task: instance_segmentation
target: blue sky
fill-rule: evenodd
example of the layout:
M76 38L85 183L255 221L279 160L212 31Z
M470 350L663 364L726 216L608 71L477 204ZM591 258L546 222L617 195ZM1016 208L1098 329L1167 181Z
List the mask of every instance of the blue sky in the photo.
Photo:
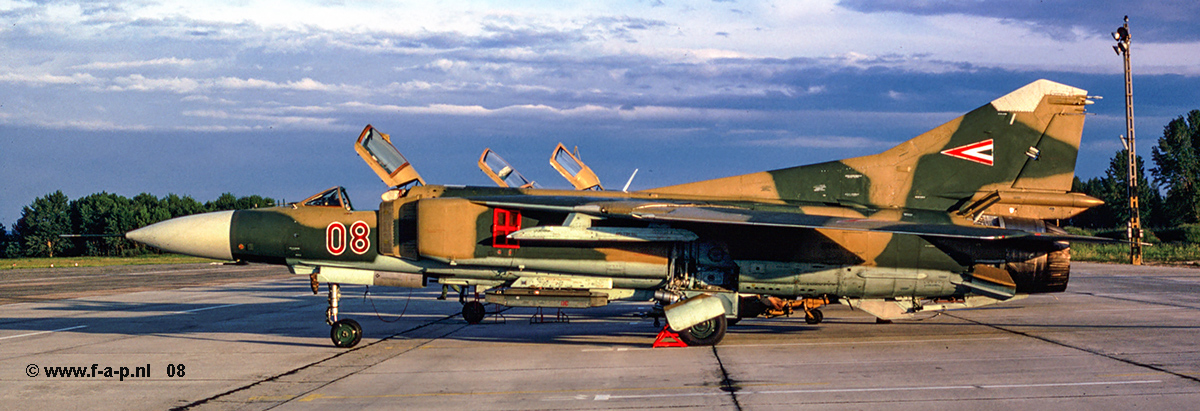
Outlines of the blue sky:
M635 168L641 169L630 188L641 189L878 152L1043 77L1106 97L1091 108L1077 172L1085 178L1102 174L1124 131L1121 65L1109 33L1130 15L1139 152L1146 157L1168 120L1200 106L1200 2L1184 1L1130 3L1126 1L681 1L511 2L339 1L89 2L0 0L0 222L10 227L34 198L60 189L73 199L103 190L124 195L176 193L210 201L223 192L297 200L333 185L347 186L358 208L375 209L384 187L350 148L366 123L388 132L429 183L490 185L474 164L482 148L491 147L543 186L568 187L546 163L555 142L575 146L608 186L619 188Z

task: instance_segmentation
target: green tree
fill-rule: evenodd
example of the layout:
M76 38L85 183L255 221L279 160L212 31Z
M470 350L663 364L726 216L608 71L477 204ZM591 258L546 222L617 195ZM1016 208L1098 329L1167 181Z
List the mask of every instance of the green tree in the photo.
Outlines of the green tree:
M8 258L7 250L9 242L9 234L4 224L0 222L0 258Z
M1157 166L1151 170L1156 180L1160 181L1166 190L1163 210L1169 218L1172 225L1200 222L1200 109L1192 111L1171 121L1166 125L1162 136L1152 150L1152 157Z
M1105 205L1111 209L1111 213L1117 221L1116 226L1123 226L1127 224L1130 216L1128 180L1128 152L1123 149L1114 154L1106 173L1104 183L1109 194ZM1163 226L1164 222L1157 219L1163 215L1160 211L1163 201L1159 185L1152 178L1148 180L1142 156L1137 156L1137 171L1139 206L1139 216L1142 225L1148 227L1158 227Z
M1123 227L1127 225L1130 215L1128 189L1128 154L1126 150L1120 150L1113 155L1104 176L1082 181L1077 178L1072 190L1084 193L1102 200L1106 204L1092 208L1072 219L1072 224L1080 227L1104 228ZM1160 226L1167 223L1160 218L1164 215L1161 211L1163 201L1159 187L1154 180L1146 178L1143 158L1137 155L1137 165L1139 204L1139 213L1143 227Z
M141 207L129 199L120 195L103 192L72 201L70 210L72 229L75 233L97 235L119 235L138 227L138 214ZM122 237L107 237L77 241L76 253L84 255L97 256L118 256L131 254L135 247Z
M206 206L189 196L179 196L175 194L169 194L160 201L166 210L169 218L201 213L207 211Z
M158 198L151 194L146 193L142 193L129 200L132 210L132 216L134 227L141 227L165 220L171 217L163 204Z
M247 209L267 207L272 207L275 205L275 201L258 195L250 195L252 196L240 197L236 203L237 209Z
M1112 210L1108 201L1103 205L1091 208L1076 216L1070 219L1068 224L1076 227L1099 228L1110 228L1118 224L1118 219L1112 214ZM1076 176L1073 182L1072 191L1083 193L1096 198L1103 200L1109 195L1105 190L1106 184L1103 180L1106 177L1096 177L1086 180L1081 180Z
M64 241L58 236L70 232L69 205L69 200L60 190L37 199L29 206L23 207L21 216L15 226L19 238L22 256L41 257L59 255L70 249L71 245L69 241Z
M210 212L215 211L235 210L239 208L237 204L238 200L232 193L225 192L215 200L205 203L205 209Z
M215 200L205 204L204 207L207 211L217 211L234 210L249 209L265 207L272 207L276 204L274 200L257 195L245 196L239 198L230 193L224 193Z

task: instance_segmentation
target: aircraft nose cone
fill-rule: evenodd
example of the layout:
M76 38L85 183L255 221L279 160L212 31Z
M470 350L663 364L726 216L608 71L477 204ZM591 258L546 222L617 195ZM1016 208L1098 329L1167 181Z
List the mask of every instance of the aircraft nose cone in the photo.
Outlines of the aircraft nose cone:
M128 239L169 252L221 260L233 260L230 244L231 226L234 211L221 211L174 218L131 231L124 236Z

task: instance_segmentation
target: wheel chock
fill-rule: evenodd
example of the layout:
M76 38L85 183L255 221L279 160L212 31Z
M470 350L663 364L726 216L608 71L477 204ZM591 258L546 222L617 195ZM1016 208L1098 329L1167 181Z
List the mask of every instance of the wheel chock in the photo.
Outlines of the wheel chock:
M662 330L661 330L651 348L678 347L689 347L686 343L680 339L678 334L670 330L668 326L664 326Z

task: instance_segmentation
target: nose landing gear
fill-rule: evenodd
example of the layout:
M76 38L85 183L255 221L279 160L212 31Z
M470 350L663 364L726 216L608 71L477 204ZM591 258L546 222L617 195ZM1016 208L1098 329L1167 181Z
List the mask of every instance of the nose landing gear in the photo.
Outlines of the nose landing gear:
M338 308L340 297L340 285L335 283L329 283L328 303L326 323L331 325L331 339L336 347L343 348L350 348L355 346L361 341L362 335L362 328L358 322L352 319L338 319Z

